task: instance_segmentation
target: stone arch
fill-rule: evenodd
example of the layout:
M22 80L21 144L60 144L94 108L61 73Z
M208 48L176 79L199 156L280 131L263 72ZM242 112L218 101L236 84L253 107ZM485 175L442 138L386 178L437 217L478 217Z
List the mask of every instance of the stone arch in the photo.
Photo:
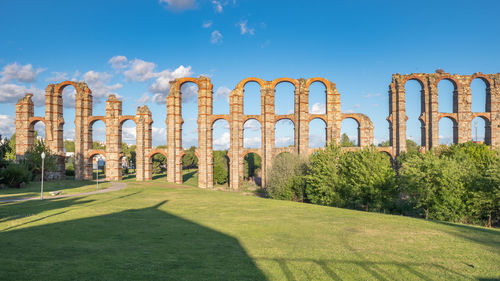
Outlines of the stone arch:
M468 82L468 86L470 91L471 111L474 112L491 112L491 81L483 75L478 75L476 74L471 76L471 78ZM482 85L484 85L484 89L480 89L485 92L479 93L475 93L473 88L474 81L481 81ZM475 110L475 108L478 108L479 101L475 101L474 98L478 99L483 103L479 110ZM483 97L478 97L479 94Z
M106 124L106 120L105 116L90 116L88 119L87 125L90 126L92 126L95 122L100 121L101 121L105 124Z
M310 85L315 82L319 82L323 84L325 88L326 91L333 90L333 89L335 86L336 85L332 82L324 78L320 77L313 77L315 78L310 78L306 80L306 84L305 85L308 90L310 86Z
M353 120L356 122L357 126L357 139L356 143L354 147L360 147L361 145L361 120L357 115L353 114L343 114L342 118L341 119L341 130L344 129L344 126L342 126L342 122L343 124L345 120Z
M448 78L439 79L439 82L436 82L436 86L438 97L438 108L439 112L454 113L458 112L458 87L456 81L452 79ZM441 87L446 87L446 83L448 83L454 88L452 89L451 90L451 109L448 109L446 105L444 104L447 99L448 91L443 92L443 88Z
M297 95L298 81L294 79L286 78L282 78L273 80L271 86L273 90L270 92L274 94L274 115L287 115L294 114L296 110L296 103L298 99ZM277 105L286 106L285 112L280 112ZM287 84L293 87L293 89L284 88ZM291 108L291 112L288 111L289 107ZM287 103L291 103L290 105Z
M101 155L105 157L106 157L106 152L103 150L91 150L87 152L87 159L91 159L93 157L97 155Z
M238 89L243 89L247 83L251 82L255 82L259 84L261 88L262 89L266 83L263 79L258 78L254 77L251 77L244 79L239 82L236 87Z
M425 105L429 97L427 95L424 81L422 77L415 75L411 75L403 80L402 84L404 88L405 102L405 127L406 125L405 134L405 139L403 140L406 144L406 140L409 139L416 142L417 144L422 145L426 143L426 123L424 119L427 109ZM418 91L419 91L418 97L419 107L416 114L413 112L413 108L409 107L409 103L411 104L415 97L408 98L409 96L407 92L410 92L410 95L414 94L410 89L409 81L417 82L419 89L412 89ZM410 125L417 125L421 126L418 128L421 130L416 130L418 137L412 136L411 130L414 128ZM418 119L418 123L416 122Z
M328 99L328 94L329 90L328 87L329 83L324 79L311 79L313 80L308 79L306 83L307 93L307 105L308 103L307 112L310 115L326 115L328 111L327 109ZM324 91L320 92L321 96L316 95L313 90L314 90L314 85L321 85ZM316 104L319 108L315 109ZM313 87L313 89L310 88Z
M458 142L458 124L459 124L456 118L453 114L440 114L438 121L438 126L439 130L438 131L439 136L442 136L442 130L443 132L441 125L442 120L450 120L452 123L452 142L453 144L457 144ZM441 140L439 143L441 144Z
M491 122L489 116L486 115L488 114L481 113L477 113L472 115L471 120L471 136L470 136L472 141L479 141L478 138L478 128L476 119L481 119L484 124L483 128L481 128L484 143L488 145L491 145L492 140L491 139Z

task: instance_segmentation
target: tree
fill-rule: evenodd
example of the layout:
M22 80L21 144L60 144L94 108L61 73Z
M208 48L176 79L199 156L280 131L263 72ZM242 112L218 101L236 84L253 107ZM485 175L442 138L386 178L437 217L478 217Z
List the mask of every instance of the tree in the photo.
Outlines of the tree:
M188 150L186 150L184 155L182 158L183 169L188 169L197 168L198 160L198 159L195 154L196 147L195 146L191 146Z
M274 160L271 168L268 172L268 179L266 187L266 191L270 198L285 200L303 201L305 189L305 173L307 169L307 159L299 157L298 155L289 153L280 153Z
M75 152L75 142L71 140L64 140L63 145L66 152Z
M366 211L372 210L377 211L391 209L396 193L395 171L394 171L389 157L373 148L369 148L360 151L346 152L341 155L339 169L339 190L342 200L345 205L340 207L346 207L358 209L362 209Z
M41 156L42 152L46 154L44 162L44 171L47 172L55 171L56 169L57 160L56 155L51 152L46 146L44 140L37 140L32 147L29 148L25 154L23 162L27 169L33 173L38 175L41 174L42 159Z
M229 174L228 164L227 151L213 151L213 178L214 184L224 184L228 182L228 178Z
M105 144L100 143L102 142L93 141L92 145L92 149L97 150L105 150L106 148Z
M8 154L11 152L11 148L9 144L9 139L5 138L2 138L1 134L0 136L0 168L5 167L8 163L7 159L6 159Z
M390 145L390 140L385 140L387 141L383 141L378 144L378 147L389 147Z
M352 147L356 146L355 142L351 141L346 133L344 133L341 135L340 146L343 147Z
M464 169L460 166L458 162L448 158L440 158L432 153L427 153L423 154L412 154L403 162L399 172L399 184L401 192L401 198L418 212L416 213L427 219L433 219L453 221L458 221L463 217L465 209L465 205L462 199L465 193L465 180L466 174Z
M325 149L317 151L310 156L306 178L306 185L305 192L308 200L315 204L337 206L342 205L341 198L339 192L339 165L341 154L341 148L332 143L325 148Z
M166 162L167 158L163 155L159 153L152 156L152 162L153 165L152 172L154 174L161 174L165 169L166 171Z
M261 168L261 160L260 156L254 153L248 153L244 158L244 178L247 179L257 176Z
M406 141L407 152L418 152L420 147L417 143L412 140L408 139Z
M9 150L5 155L3 159L10 161L15 161L16 159L16 138L15 134L13 134L10 139L8 143L9 143Z

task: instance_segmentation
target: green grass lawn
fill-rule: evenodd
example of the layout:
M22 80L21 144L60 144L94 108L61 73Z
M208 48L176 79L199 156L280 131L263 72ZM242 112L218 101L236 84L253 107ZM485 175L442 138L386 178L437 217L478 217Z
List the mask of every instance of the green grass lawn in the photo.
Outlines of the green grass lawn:
M167 183L164 178L149 182L137 182L127 179L127 188L119 191L88 196L39 201L0 203L0 279L5 280L425 280L491 280L500 277L500 234L499 230L357 211L246 196L241 193L206 190Z
M44 198L50 198L51 196L49 192L58 190L62 190L62 194L71 194L87 192L96 190L96 182L92 181L76 181L72 179L57 181L44 181ZM25 188L10 188L0 189L0 200L40 196L41 186L40 181L33 181L28 184ZM99 182L99 189L103 189L109 187L110 184L107 182Z

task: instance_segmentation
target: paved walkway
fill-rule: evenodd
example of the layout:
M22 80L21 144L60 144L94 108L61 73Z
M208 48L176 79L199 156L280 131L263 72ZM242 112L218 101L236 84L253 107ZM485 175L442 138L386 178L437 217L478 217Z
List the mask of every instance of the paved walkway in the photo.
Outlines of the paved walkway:
M126 184L122 182L111 182L111 186L108 188L87 192L72 194L66 194L54 196L46 197L44 197L44 200L49 199L56 199L60 198L73 197L90 195L104 193L115 191L117 191L125 188ZM13 202L23 201L34 200L40 200L40 196L35 197L21 198L17 198L2 200L0 198L0 203Z

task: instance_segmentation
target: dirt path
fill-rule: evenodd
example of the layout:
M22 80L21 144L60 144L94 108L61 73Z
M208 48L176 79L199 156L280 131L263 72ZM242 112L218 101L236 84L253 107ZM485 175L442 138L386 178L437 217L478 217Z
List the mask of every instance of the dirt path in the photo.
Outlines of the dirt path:
M45 196L44 200L56 199L60 198L73 197L90 195L104 193L115 191L117 191L125 188L126 184L122 182L111 182L111 186L109 188L103 189L87 192L72 194L66 194L54 196L46 197ZM40 200L39 196L35 197L21 198L8 199L6 200L0 200L0 203L14 202L21 201L36 200Z

